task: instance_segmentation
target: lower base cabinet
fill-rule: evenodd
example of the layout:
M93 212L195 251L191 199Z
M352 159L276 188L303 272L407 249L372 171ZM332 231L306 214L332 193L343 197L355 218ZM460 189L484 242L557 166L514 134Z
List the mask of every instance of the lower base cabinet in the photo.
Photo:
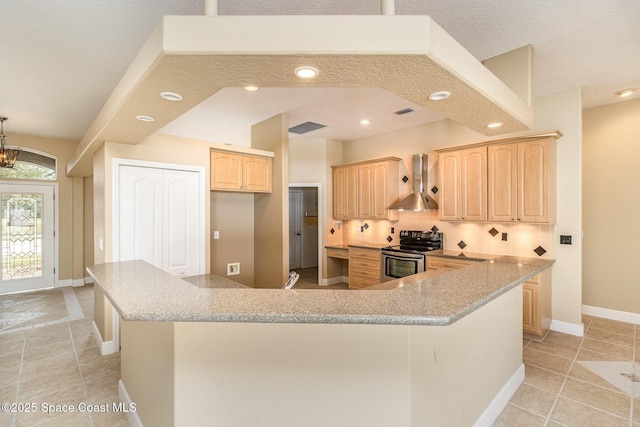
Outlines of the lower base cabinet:
M531 278L523 284L523 331L526 337L537 339L543 339L549 331L552 316L551 313L552 308L551 295L551 269L548 269L543 272ZM426 256L426 270L442 268L458 269L475 263L477 261L472 261L440 257L432 257Z
M526 281L523 285L523 331L534 338L543 338L549 330L551 321L551 270L548 269L543 272Z
M349 252L349 289L360 289L381 283L381 252L377 249L371 249L350 247Z

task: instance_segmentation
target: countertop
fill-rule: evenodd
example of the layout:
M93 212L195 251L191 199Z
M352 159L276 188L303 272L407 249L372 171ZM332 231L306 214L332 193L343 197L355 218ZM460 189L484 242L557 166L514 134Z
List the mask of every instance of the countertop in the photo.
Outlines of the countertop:
M350 247L354 247L370 249L382 249L389 246L388 244L384 244L367 242L355 242L353 243L344 244L336 245L326 245L325 248L342 249L349 249Z
M101 287L122 318L129 321L211 322L383 324L398 325L449 325L551 266L555 260L503 256L456 270L444 270L429 271L360 290L258 289L250 288L216 275L211 275L183 280L140 260L95 265L87 269L97 285Z

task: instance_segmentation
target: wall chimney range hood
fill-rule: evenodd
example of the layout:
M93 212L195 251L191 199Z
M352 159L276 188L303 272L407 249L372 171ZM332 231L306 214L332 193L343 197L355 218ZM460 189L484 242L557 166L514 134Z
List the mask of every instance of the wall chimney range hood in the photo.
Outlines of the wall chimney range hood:
M412 156L412 194L392 205L389 209L400 210L422 211L427 210L438 209L438 205L434 199L430 197L425 189L428 179L428 156L425 154L416 154Z

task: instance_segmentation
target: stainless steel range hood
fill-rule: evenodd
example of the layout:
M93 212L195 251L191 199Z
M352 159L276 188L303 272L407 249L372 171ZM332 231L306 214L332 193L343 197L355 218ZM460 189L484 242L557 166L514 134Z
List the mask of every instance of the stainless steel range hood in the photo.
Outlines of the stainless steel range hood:
M438 209L438 204L433 198L429 196L425 188L428 178L428 156L425 154L416 154L412 156L412 194L392 205L389 209L400 210L407 210L418 211Z

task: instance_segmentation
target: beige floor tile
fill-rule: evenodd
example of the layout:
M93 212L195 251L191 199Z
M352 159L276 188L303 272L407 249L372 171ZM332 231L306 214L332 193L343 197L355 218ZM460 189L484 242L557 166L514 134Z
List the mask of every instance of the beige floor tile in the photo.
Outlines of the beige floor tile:
M564 381L565 376L539 367L527 364L525 367L525 378L524 383L534 386L553 393L558 393Z
M640 424L640 398L636 398L633 402L633 416L632 418L634 423L636 423Z
M522 384L518 389L509 402L535 414L546 417L549 414L557 395L529 385L527 384Z
M547 369L562 374L567 374L572 364L572 360L564 358L548 353L537 350L527 347L523 352L523 358L525 363Z
M566 343L560 342L556 342L545 339L543 342L538 342L532 341L528 347L530 349L541 351L568 359L573 359L578 351L579 345L574 346Z
M582 345L581 349L587 350L600 353L605 354L616 357L619 360L632 360L633 356L633 348L621 345L614 344L607 342L594 339L590 338L585 338Z
M112 412L93 413L92 416L95 427L110 427L124 425L128 426L127 418L125 413L121 412L114 412L110 411Z
M630 397L621 393L605 389L592 384L583 382L572 378L568 378L561 392L561 396L618 416L623 418L628 419L630 410L631 401Z
M10 403L12 402L16 402L16 396L18 384L16 381L16 383L0 386L0 402L6 402Z
M14 343L18 345L14 349L14 351L10 353L6 353L0 356L1 364L2 368L9 368L14 367L19 369L20 365L22 362L22 355L23 357L22 348L22 343Z
M3 426L12 426L15 414L14 413L6 412L1 412L0 410L0 425Z
M511 404L508 404L493 424L493 427L531 427L544 426L545 422L545 418L532 413Z
M76 358L74 353L65 352L61 354L54 354L50 357L31 361L27 361L23 363L21 375L23 380L34 378L36 378L48 372L56 372L63 373L72 372L78 369Z
M119 402L119 388L118 383L120 379L120 372L115 373L91 380L85 382L87 397L87 402L93 403L110 402Z
M601 377L590 370L584 367L578 363L575 363L571 370L569 374L570 377L576 379L596 385L607 389L613 391L618 392L622 391L617 387Z
M575 401L561 397L558 401L551 415L551 419L567 426L592 427L628 427L629 423L628 419L621 418Z
M618 345L629 347L633 347L634 343L634 339L633 336L623 335L609 332L604 330L596 329L589 328L585 334L585 338L590 338Z
M622 335L634 336L635 328L635 324L617 321L600 318L593 318L593 319L589 327L589 330L595 329L604 331L610 333L614 333Z
M0 368L0 387L6 386L11 384L15 384L19 381L20 371L20 365L15 365L10 367L4 368Z
M73 405L74 409L78 409L78 404L85 401L83 385L78 385L66 389L54 391L54 392L35 399L28 400L27 403L33 403L38 409L36 412L27 414L19 414L17 417L17 425L38 425L64 415L65 412L57 408L58 405ZM54 407L51 411L43 410L43 404L48 408Z
M84 381L91 381L101 377L115 374L120 372L120 356L118 353L105 356L100 355L96 346L96 348L77 350L79 364Z
M31 342L28 342L24 352L23 359L24 363L35 362L39 360L50 358L52 354L61 355L67 353L73 354L74 349L71 340L67 340L43 345L35 344Z
M68 372L62 373L53 371L44 374L39 378L34 378L20 382L19 397L19 401L33 400L60 390L82 385L82 382L79 373Z

